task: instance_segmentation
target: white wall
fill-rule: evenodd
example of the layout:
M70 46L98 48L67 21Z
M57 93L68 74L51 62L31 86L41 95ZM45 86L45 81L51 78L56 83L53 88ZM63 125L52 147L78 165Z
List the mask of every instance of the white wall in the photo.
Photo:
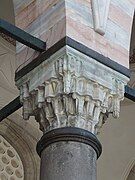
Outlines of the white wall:
M99 134L99 138L103 146L103 152L99 160L98 161L98 180L125 180L125 176L128 176L128 174L133 165L133 163L135 159L135 103L130 101L125 100L122 104L121 109L120 118L118 119L109 118L108 120L102 129L102 131L100 135Z

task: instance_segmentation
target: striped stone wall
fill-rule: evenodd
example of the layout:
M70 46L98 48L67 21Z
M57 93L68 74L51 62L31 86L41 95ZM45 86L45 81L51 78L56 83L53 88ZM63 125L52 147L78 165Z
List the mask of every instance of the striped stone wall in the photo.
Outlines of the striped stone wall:
M70 0L28 0L20 1L14 0L15 8L16 21L16 25L21 28L39 38L47 42L47 49L53 45L62 38L67 35L68 36L96 51L126 67L129 67L129 60L130 38L135 4L134 0ZM17 44L17 58L18 70L19 70L35 58L39 53L20 44ZM99 19L103 21L105 27L104 31L106 31L102 34L95 30L95 19L98 24L98 16L95 18L95 12L98 13L94 3L99 7L100 16ZM107 11L107 2L108 4L108 14ZM106 17L106 21L104 20Z
M128 67L129 59L130 37L134 7L129 1L125 0L111 0L110 2L109 11L106 24L106 30L104 35L100 35L100 34L94 31L94 30L93 7L89 0L66 0L67 20L67 34L71 37L104 55L105 56L109 57L113 60L127 67Z
M15 5L16 19L16 25L22 29L23 29L29 33L47 42L47 49L53 45L58 41L64 37L66 36L66 21L65 16L66 18L65 7L65 1L63 0L26 0L18 4L17 2ZM19 43L17 45L17 60L18 70L23 67L35 58L39 53Z

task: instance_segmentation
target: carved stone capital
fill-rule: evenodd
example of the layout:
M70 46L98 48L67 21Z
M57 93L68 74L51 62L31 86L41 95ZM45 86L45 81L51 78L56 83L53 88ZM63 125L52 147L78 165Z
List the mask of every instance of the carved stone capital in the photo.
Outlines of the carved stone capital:
M30 116L34 116L39 123L40 124L40 128L44 133L53 129L63 127L77 127L85 129L95 134L98 133L100 128L103 124L110 113L115 117L119 117L120 109L120 102L124 97L124 87L127 83L129 79L123 75L102 64L91 58L67 46L63 48L30 72L22 78L18 80L16 84L20 90L21 101L23 104L23 117L27 120Z

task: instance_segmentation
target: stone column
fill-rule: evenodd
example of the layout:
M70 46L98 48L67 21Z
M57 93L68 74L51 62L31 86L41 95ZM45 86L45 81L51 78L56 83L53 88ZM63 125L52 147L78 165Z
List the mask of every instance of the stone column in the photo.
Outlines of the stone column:
M27 120L30 116L34 116L38 123L39 121L40 128L43 132L43 136L37 146L37 151L41 158L41 173L40 180L83 180L96 180L96 160L100 155L102 150L101 145L96 136L100 129L107 119L110 113L117 118L120 112L120 101L123 100L124 94L124 86L128 83L128 78L120 73L110 68L74 49L68 46L66 46L59 50L28 73L15 82L20 90L20 95L23 106L23 117Z
M37 149L38 152L41 157L41 180L60 180L58 179L65 180L70 180L68 179L77 180L83 180L81 179L88 180L96 180L96 163L97 157L99 157L101 153L101 146L99 142L95 136L91 133L85 130L79 128L71 127L67 127L65 128L61 128L53 130L45 134L41 139L38 144Z

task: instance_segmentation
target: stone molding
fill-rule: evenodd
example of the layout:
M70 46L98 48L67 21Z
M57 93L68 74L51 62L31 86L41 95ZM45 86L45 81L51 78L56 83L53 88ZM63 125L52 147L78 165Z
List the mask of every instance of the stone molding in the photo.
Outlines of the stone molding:
M92 7L93 15L94 25L95 31L102 35L104 35L106 30L106 27L108 16L110 4L110 0L92 0Z
M110 113L115 117L119 117L120 109L120 102L124 97L124 88L127 83L129 79L125 76L107 67L106 66L68 46L66 46L60 50L16 82L17 87L20 89L20 97L23 104L23 117L27 120L30 116L34 116L40 125L40 129L45 133L53 129L63 127L76 127L84 129L89 131L93 133L93 134L97 134Z
M60 141L63 142L67 141L67 142L71 141L83 143L92 147L95 151L97 155L97 159L99 158L102 152L102 146L96 136L92 133L83 129L72 127L65 127L63 128L58 128L48 132L43 135L40 140L37 144L37 145L36 149L39 156L41 157L42 151L50 145Z
M44 61L48 59L51 56L61 49L66 46L69 46L74 49L89 57L94 59L100 63L103 64L108 67L128 77L130 77L130 70L124 66L118 63L114 60L109 58L109 57L103 55L79 42L67 36L66 36L63 38L51 47L46 51L37 57L32 60L33 61L29 63L21 69L17 69L15 75L15 81L17 81L31 71L39 65Z

